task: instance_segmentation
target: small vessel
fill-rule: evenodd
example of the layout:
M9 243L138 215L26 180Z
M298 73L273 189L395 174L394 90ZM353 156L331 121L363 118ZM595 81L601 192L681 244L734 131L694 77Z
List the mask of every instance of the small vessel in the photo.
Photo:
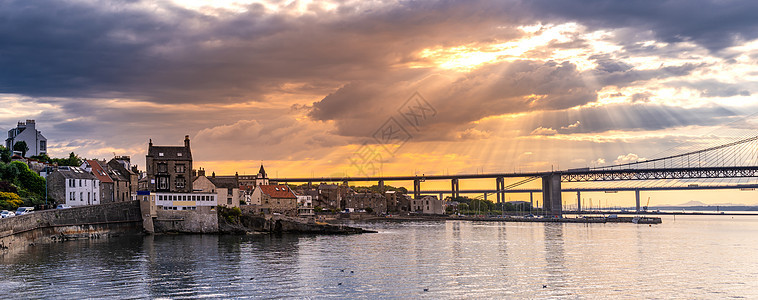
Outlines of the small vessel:
M632 219L632 223L637 224L638 224L641 218L642 217L637 216Z

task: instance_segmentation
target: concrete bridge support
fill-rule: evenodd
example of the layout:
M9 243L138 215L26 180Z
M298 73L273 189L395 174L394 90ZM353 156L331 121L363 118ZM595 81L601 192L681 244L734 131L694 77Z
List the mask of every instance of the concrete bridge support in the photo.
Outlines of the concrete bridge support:
M413 188L414 194L414 199L418 199L420 198L420 194L421 188L420 186L421 180L417 178L416 180L415 178L413 182L414 186L414 190Z
M497 203L504 203L505 201L505 193L504 191L505 187L504 182L504 178L502 177L497 177L496 180L496 185Z
M458 178L454 178L451 180L452 190L452 194L453 198L458 198L460 195L460 189L459 182Z
M640 190L635 190L636 208L636 212L639 213L640 211Z
M562 216L562 208L561 185L561 175L557 173L552 173L542 177L542 183L543 203L544 209L549 216Z
M577 191L577 211L582 211L581 200L581 192L579 191Z

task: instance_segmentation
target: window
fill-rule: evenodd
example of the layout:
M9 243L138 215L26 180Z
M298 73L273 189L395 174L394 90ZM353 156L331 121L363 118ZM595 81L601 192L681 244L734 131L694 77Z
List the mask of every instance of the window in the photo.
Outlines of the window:
M81 179L77 180L79 181L79 187L82 187L82 180Z
M80 201L84 202L82 201L84 201L83 192L80 192Z
M164 153L160 152L159 155L159 157L163 157L164 155Z
M167 164L165 163L158 163L157 168L159 173L166 173L167 171Z
M177 177L176 180L176 187L180 189L185 187L186 181L184 177Z
M169 187L168 182L168 178L166 177L158 177L158 186L157 188L161 190L167 190Z
M178 158L179 157L183 156L182 155L181 151L180 153L177 153Z
M175 167L175 171L178 173L184 173L185 171L185 165L183 164L177 164Z
M227 200L227 204L230 205L232 204L232 198L228 198Z
M40 146L39 144L40 150L41 151L46 151L46 141L40 141Z

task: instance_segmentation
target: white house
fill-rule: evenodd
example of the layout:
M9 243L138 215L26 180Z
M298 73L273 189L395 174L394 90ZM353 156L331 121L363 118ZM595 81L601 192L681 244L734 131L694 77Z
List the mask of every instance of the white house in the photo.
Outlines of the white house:
M66 204L72 206L94 205L101 204L100 193L100 181L93 175L78 167L59 167L59 168L47 176L48 194L59 204Z
M6 140L6 148L12 151L16 142L23 141L26 143L29 150L25 153L27 157L44 154L47 153L47 140L36 128L35 120L26 120L26 123L19 121L17 127L8 131L8 137Z
M304 217L315 216L313 203L312 196L308 195L298 195L297 200L298 216Z

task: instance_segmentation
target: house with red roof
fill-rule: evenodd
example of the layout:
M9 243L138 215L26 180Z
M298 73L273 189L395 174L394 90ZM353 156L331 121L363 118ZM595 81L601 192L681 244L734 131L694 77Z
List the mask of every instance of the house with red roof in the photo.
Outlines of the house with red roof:
M80 168L90 173L96 177L100 182L99 188L100 200L101 204L116 202L114 200L115 190L114 181L109 175L107 170L102 166L105 165L105 161L91 160L85 160L82 164Z
M297 197L293 191L286 185L258 185L253 192L251 199L252 205L260 205L264 212L273 213L278 213L290 215L297 215Z

